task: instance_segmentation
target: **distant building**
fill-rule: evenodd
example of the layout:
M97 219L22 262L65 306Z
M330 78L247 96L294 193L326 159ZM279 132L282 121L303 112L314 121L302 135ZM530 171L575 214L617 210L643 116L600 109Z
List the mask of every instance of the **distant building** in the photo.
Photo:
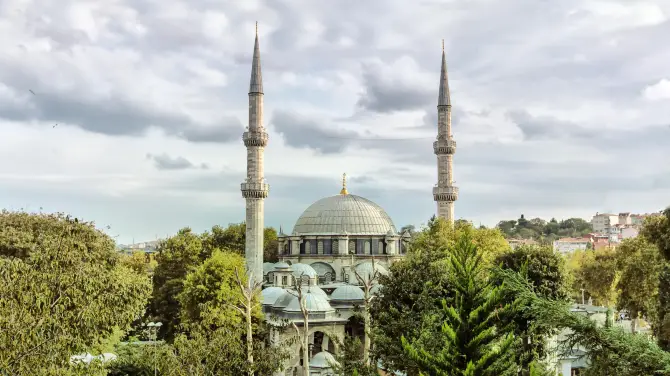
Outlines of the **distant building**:
M569 253L579 250L586 250L591 242L591 239L584 237L586 238L562 238L554 241L553 246L554 251L562 254Z
M607 213L596 213L596 215L592 218L591 222L593 229L593 231L597 233L601 233L605 231L609 228L619 223L619 216L615 214Z
M631 238L637 237L639 233L639 229L635 227L627 227L622 229L621 228L620 238L621 240Z

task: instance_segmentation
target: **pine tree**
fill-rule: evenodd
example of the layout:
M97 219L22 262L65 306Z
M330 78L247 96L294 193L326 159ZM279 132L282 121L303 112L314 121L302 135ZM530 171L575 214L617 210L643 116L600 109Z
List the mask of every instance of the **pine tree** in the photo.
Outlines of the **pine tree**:
M411 342L402 337L402 343L407 355L419 365L425 375L452 376L499 376L516 374L518 367L513 361L512 345L516 341L510 329L499 319L503 312L512 308L510 304L505 304L503 286L496 286L490 278L482 259L482 255L477 253L477 248L468 236L462 236L452 250L448 261L449 277L455 293L453 304L449 305L443 300L443 313L444 317L440 333L423 333L420 338ZM432 337L437 337L442 343L441 349L436 352L427 351L421 343Z

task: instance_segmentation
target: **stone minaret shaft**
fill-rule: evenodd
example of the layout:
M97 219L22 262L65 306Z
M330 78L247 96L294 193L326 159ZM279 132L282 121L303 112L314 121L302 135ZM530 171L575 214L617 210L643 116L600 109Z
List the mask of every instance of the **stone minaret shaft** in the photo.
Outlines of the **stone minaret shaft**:
M442 45L442 56L441 71L437 109L438 113L438 133L436 141L433 144L434 152L437 156L438 178L438 183L433 189L433 196L437 206L437 216L446 220L452 224L454 221L454 203L458 197L458 188L454 186L453 175L453 156L456 151L456 142L452 139L451 118L451 103L447 72L446 60L443 40Z
M263 125L263 89L258 34L256 25L256 34L252 65L249 94L249 123L247 131L243 135L243 140L247 150L247 174L246 181L241 184L242 195L246 202L246 224L245 255L248 272L256 282L263 279L264 212L264 199L268 197L269 187L264 178L264 150L268 142L268 135Z

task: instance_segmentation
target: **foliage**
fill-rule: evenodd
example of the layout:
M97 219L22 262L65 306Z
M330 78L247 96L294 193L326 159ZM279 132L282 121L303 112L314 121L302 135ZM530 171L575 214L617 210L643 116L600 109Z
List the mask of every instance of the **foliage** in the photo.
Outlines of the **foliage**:
M592 232L592 227L590 223L580 218L571 218L558 222L554 217L548 222L540 218L526 219L522 213L518 220L504 220L499 222L496 226L505 236L506 238L529 239L550 243L559 238L564 237L579 237Z
M130 323L141 314L150 292L150 284L146 275L141 275L121 264L112 239L89 223L61 214L36 214L2 211L0 217L0 316L0 369L9 374L77 374L68 363L71 355L81 353L113 336L119 330L126 330ZM89 367L86 372L93 373Z
M169 341L173 338L181 323L181 309L177 298L182 291L185 278L189 271L201 264L217 250L244 255L246 226L243 222L239 224L230 224L226 229L219 226L214 226L211 231L200 234L195 233L189 228L183 228L175 235L165 240L158 246L156 260L158 264L155 269L153 283L153 295L149 311L151 321L159 321L164 324L161 328L160 337ZM272 248L277 254L276 232L273 228L265 228L265 248Z
M626 239L616 248L618 268L621 272L621 282L618 287L619 291L617 305L619 309L625 309L630 312L631 318L635 319L642 315L653 315L656 310L656 303L658 299L658 289L659 277L663 265L663 261L656 246L649 243L642 237Z
M277 232L274 228L270 227L264 229L264 238L263 261L266 262L272 262L274 263L279 261L278 256L278 236Z
M370 310L372 319L373 358L380 359L386 370L404 372L410 375L418 374L418 367L412 360L407 358L399 340L402 335L409 339L421 340L426 348L442 344L427 338L419 339L421 332L438 332L441 324L442 310L442 300L449 302L452 295L446 272L449 249L453 247L461 235L468 235L477 245L485 260L492 264L495 257L509 250L509 246L497 229L475 229L470 223L463 221L456 222L453 227L442 219L432 218L421 232L416 233L411 242L407 257L391 265L388 276L380 276L380 296L372 300Z
M182 324L189 326L193 324L204 324L215 328L225 326L240 326L244 318L235 307L239 304L242 294L235 278L235 270L239 271L244 283L246 284L245 261L240 255L215 250L210 257L201 264L191 270L184 280L183 289L177 298L181 307L181 316ZM261 316L260 304L256 304L255 315L259 321Z
M159 244L156 259L158 263L153 276L153 295L150 308L152 316L152 321L158 321L162 323L159 337L171 340L176 333L181 322L179 301L178 296L183 290L183 282L190 270L201 263L210 256L211 251L203 246L202 238L188 227L180 230L176 235L169 238Z
M331 365L335 374L340 375L376 376L379 375L376 365L367 365L363 356L363 345L358 337L354 337L346 336L343 342L336 339L338 337L333 337L338 347L341 351L335 356L336 364Z
M657 313L653 325L659 344L666 350L670 350L670 206L658 215L647 217L640 232L640 236L656 246L664 260L659 277Z
M406 356L399 340L402 334L409 338L418 338L421 332L428 329L428 325L435 325L430 330L436 331L439 327L438 323L428 324L423 321L422 317L439 311L441 299L448 299L450 292L446 278L445 261L447 254L438 235L443 223L439 221L432 221L427 229L424 229L421 235L421 246L414 243L413 247L405 258L392 264L389 269L389 274L380 276L381 291L376 298L371 301L371 312L373 328L373 358L380 358L386 370L404 372L409 375L418 375L417 365Z
M576 250L566 255L565 254L566 265L567 283L569 288L569 292L573 301L582 302L582 289L584 288L585 282L582 278L582 268L586 263L586 259L593 256L592 251Z
M530 311L532 315L538 318L535 325L544 326L560 329L568 329L565 333L565 339L560 342L561 353L566 354L574 347L584 348L591 365L585 374L589 376L604 376L608 375L627 376L652 375L670 375L670 353L665 352L646 336L638 334L627 334L620 328L612 326L600 326L593 320L584 315L570 311L569 303L558 301L552 301L540 298L533 292L529 282L521 275L508 270L501 272L505 280L507 288L515 293L526 309Z
M155 268L158 263L152 258L147 262L148 255L144 252L140 251L136 251L129 254L122 254L120 257L120 262L124 265L128 267L138 273L143 274L151 274Z
M587 252L582 265L578 272L576 279L582 282L582 286L589 295L594 298L597 304L608 307L616 306L617 292L616 288L622 274L618 268L618 260L616 251L609 248L604 248L599 250Z
M220 375L224 376L245 374L247 370L246 353L242 331L235 328L220 328L210 331L192 330L189 336L182 334L176 334L173 344L163 343L152 345L132 345L123 346L118 349L119 358L107 366L110 376L121 376L132 375L147 376L157 374L163 376ZM258 375L271 375L281 364L288 354L285 350L276 348L268 348L262 340L257 342L254 352L254 372Z
M495 262L503 269L507 269L522 273L528 278L532 291L542 298L553 300L567 300L568 296L564 261L562 257L546 246L529 246L525 245L499 256ZM555 333L551 328L542 328L531 325L538 319L522 309L517 311L510 310L509 314L500 316L512 325L514 334L523 339L523 343L518 343L515 349L515 360L525 370L529 370L532 362L542 359L546 356L546 338ZM516 297L512 294L506 298L508 304L512 305ZM496 274L495 278L497 283L503 283L502 279Z
M483 256L467 235L463 235L453 249L449 258L449 281L455 293L452 305L443 300L444 319L440 333L424 332L421 336L438 338L443 344L439 349L425 348L420 341L409 341L403 336L401 340L408 357L418 363L422 373L433 375L482 375L511 375L517 373L517 366L513 361L512 346L515 340L508 325L499 316L512 308L512 304L505 304L504 284L499 286L489 276L483 262Z

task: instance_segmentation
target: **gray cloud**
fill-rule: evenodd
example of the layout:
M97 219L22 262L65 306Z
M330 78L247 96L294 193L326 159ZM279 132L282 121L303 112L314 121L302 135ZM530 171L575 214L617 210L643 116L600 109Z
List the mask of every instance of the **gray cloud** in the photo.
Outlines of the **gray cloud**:
M381 75L377 65L365 64L363 67L363 72L362 76L365 89L364 93L360 97L357 103L359 107L369 111L383 113L389 113L399 111L419 109L426 106L432 100L436 101L436 90L431 90L419 84L414 85L401 80L392 80L397 77L385 77Z
M187 159L181 156L172 157L165 153L157 155L147 153L146 158L152 161L157 170L180 170L200 168L203 169L208 169L209 167L206 163L202 163L197 166Z
M276 110L272 115L270 122L274 127L282 136L288 145L299 148L310 148L326 154L342 152L352 140L360 136L355 132L339 129L335 126L327 119L325 119L325 124L320 124L317 120L308 118L281 110Z

